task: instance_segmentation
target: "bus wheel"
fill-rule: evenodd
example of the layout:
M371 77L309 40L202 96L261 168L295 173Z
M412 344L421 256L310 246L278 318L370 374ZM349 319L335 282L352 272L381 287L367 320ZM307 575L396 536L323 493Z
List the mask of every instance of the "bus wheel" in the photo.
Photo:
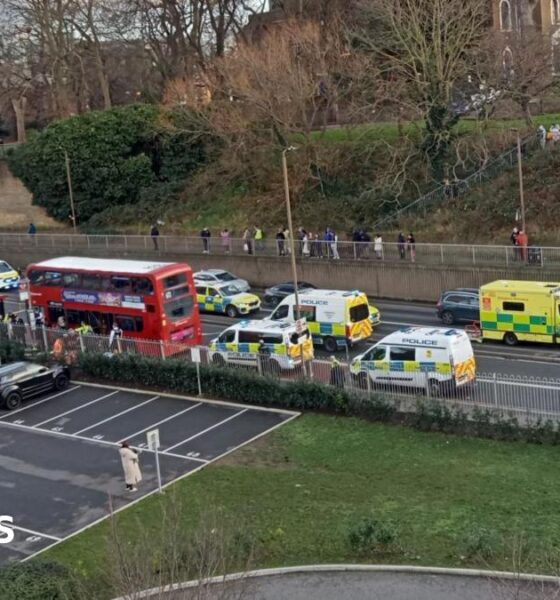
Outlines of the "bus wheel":
M336 341L333 337L326 337L324 340L324 347L327 352L332 353L336 352L338 348Z
M212 364L218 367L225 367L226 364L224 359L221 355L217 354L219 355L214 355L212 358Z
M226 315L231 318L236 318L238 315L238 311L236 307L232 305L229 305L226 309Z
M504 343L509 346L513 346L517 345L518 341L517 337L514 333L510 332L506 332L503 338Z

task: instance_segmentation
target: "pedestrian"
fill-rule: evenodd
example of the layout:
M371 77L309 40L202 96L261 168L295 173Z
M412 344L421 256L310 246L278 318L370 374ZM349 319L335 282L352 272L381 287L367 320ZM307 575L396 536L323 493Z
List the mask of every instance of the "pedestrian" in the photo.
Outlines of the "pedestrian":
M109 336L109 351L117 350L120 354L120 348L119 341L123 335L123 331L116 322L114 322Z
M205 254L209 254L211 231L207 228L209 227L205 227L201 230L200 234L201 240L202 238L203 252Z
M63 330L67 330L68 328L66 321L64 316L59 316L57 319L57 328Z
M415 262L416 257L415 238L412 232L410 232L407 237L407 249L410 255L411 261L411 262Z
M270 350L267 346L263 338L259 338L258 354L258 358L260 366L260 372L264 375L268 375L272 373L271 364L270 354Z
M330 385L340 388L344 388L345 380L345 374L343 365L338 361L333 354L330 358L330 377L329 381Z
M310 255L309 241L309 237L308 233L304 231L302 241L302 256L307 257L311 256Z
M249 228L247 227L244 232L242 237L243 241L243 251L250 255L253 254L253 242L251 232Z
M290 231L286 226L283 231L285 240L285 245L287 254L291 254L291 248L290 235L291 235Z
M353 233L352 234L352 240L354 248L354 255L356 258L360 258L361 256L362 251L362 247L360 243L361 239L360 232L358 229L354 229Z
M140 468L138 451L130 447L127 441L122 441L119 451L123 468L126 490L130 492L134 492L137 491L137 485L142 481L142 476Z
M359 233L360 233L360 240L362 248L361 256L364 258L369 258L369 251L371 240L371 238L367 231L362 229Z
M556 144L559 140L560 142L560 127L557 123L551 127L552 139L553 144Z
M545 128L542 124L538 126L537 134L538 140L541 147L541 149L545 149L546 143L547 133Z
M279 228L277 232L275 237L277 246L277 250L278 256L285 256L286 252L285 251L285 237L283 228Z
M443 184L443 189L444 195L446 199L450 199L452 196L452 186L451 186L449 178L445 178Z
M157 224L153 224L150 231L150 235L152 239L154 247L156 251L159 249L158 242L158 238L160 234Z
M264 238L264 233L262 228L258 227L254 227L254 231L255 249L258 253L259 252L263 250Z
M37 232L37 230L35 224L32 222L30 222L28 228L28 232L27 230L28 236L32 239L33 239Z
M511 235L510 236L510 241L513 247L514 260L518 260L519 258L519 246L518 239L519 231L517 227L514 227Z
M321 235L322 234L319 233L315 234L315 238L313 244L314 248L315 256L319 258L323 258L323 244L322 240Z
M383 258L383 242L382 237L380 233L377 233L377 234L374 240L374 251L377 259L379 259L379 260Z
M406 239L403 232L401 231L398 235L397 242L398 250L400 258L401 259L405 259L406 251L405 253L406 245Z
M528 236L522 228L518 234L517 238L517 242L519 249L519 256L522 261L526 262L528 257Z
M220 234L222 247L225 253L226 254L230 254L231 250L231 238L229 230L225 227L221 232Z

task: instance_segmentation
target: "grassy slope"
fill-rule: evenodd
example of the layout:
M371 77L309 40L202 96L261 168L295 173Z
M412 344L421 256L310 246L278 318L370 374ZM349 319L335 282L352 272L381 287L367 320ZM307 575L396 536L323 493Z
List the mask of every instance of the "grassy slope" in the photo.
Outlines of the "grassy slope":
M379 215L374 207L365 206L363 201L350 201L346 198L357 198L369 178L375 181L376 173L385 171L387 158L379 148L368 154L367 148L381 141L395 145L403 133L418 142L423 124L418 122L403 126L400 133L396 123L379 123L348 128L333 128L313 134L315 138L324 148L341 148L357 157L357 162L361 164L361 175L346 171L335 175L326 199L316 192L305 202L294 192L293 197L294 226L302 225L313 231L329 225L336 227L343 237L362 219L366 226L376 221ZM204 177L203 191L187 192L172 220L182 231L196 233L205 225L217 231L226 226L239 235L246 226L260 224L268 235L272 235L285 221L285 214L279 157L271 156L267 163L266 184L257 188L252 185L233 186L221 184L219 180L212 182L212 176ZM457 133L461 135L482 131L491 141L490 145L503 145L502 135L514 127L526 131L526 124L518 119L503 119L489 120L483 124L475 120L464 119L459 122ZM462 216L459 212L438 220L437 227L433 227L432 218L425 222L405 223L403 227L419 231L423 239L452 240ZM418 191L408 189L406 202L435 187L435 182L419 180L418 166L413 164L409 174L419 185ZM486 243L494 238L489 231L472 227L467 238ZM548 114L535 118L535 128L540 122L547 126L560 120L559 114ZM505 178L515 182L515 173L507 173ZM464 238L464 230L456 235L457 240ZM278 168L273 168L278 161ZM367 174L364 181L364 170Z
M550 571L549 550L560 542L560 489L555 483L559 476L558 448L497 442L415 432L409 429L367 423L356 419L306 415L256 443L175 485L185 509L180 527L190 527L200 506L220 505L233 515L249 516L263 545L259 566L284 565L322 562L378 562L435 565L512 568L511 557L516 538L523 536L531 550L523 567L536 571ZM351 519L373 512L396 523L402 549L389 555L355 556L345 541ZM47 555L90 574L103 563L107 525L101 524L50 551ZM153 497L121 513L119 520L131 536L137 535L138 523L157 529L159 518L158 503L167 500ZM485 560L466 556L465 540L473 529L486 528L497 541L496 553Z

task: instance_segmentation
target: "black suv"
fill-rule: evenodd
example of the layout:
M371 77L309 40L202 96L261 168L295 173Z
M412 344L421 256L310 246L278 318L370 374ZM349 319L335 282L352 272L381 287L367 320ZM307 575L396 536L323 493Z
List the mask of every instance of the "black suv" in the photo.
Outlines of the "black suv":
M437 303L437 315L445 325L451 325L457 322L471 322L480 320L479 297L479 290L475 288L459 288L459 289L443 292Z
M18 409L21 405L22 401L49 391L66 389L69 383L70 375L68 367L57 365L52 367L31 363L17 362L0 367L0 408L11 410Z
M265 290L263 300L268 305L274 307L282 301L286 297L294 293L294 284L288 282L286 283L278 284ZM311 289L317 289L311 284L300 281L298 284L298 292Z

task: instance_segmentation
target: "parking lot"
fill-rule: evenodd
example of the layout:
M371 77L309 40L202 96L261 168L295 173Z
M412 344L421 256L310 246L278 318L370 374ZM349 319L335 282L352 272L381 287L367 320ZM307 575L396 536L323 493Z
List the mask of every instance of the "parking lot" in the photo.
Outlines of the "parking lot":
M78 532L107 517L111 510L117 511L158 490L154 452L147 448L146 432L159 429L161 447L159 453L162 483L166 485L187 475L294 418L297 413L256 408L119 388L73 383L68 390L39 398L12 412L0 411L0 515L11 515L14 520L15 539L12 543L0 545L0 564L12 560L22 560ZM126 492L118 447L123 439L139 451L143 480L137 492Z

